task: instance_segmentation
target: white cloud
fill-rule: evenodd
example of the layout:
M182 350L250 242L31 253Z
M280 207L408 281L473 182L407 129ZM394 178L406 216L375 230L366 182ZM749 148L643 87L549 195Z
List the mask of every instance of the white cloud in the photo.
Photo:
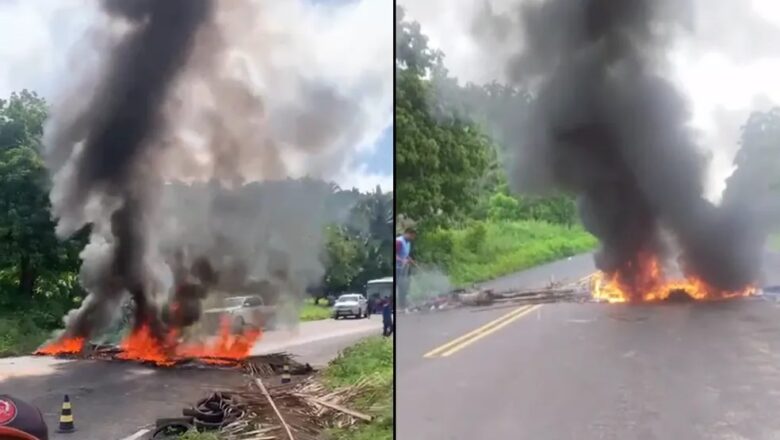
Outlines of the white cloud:
M765 110L780 103L780 38L780 3L775 0L693 0L695 20L692 33L680 37L669 55L670 69L669 75L687 98L692 112L691 126L701 133L700 144L713 152L713 161L708 188L712 197L723 188L723 179L731 172L733 156L738 146L739 129L753 110ZM481 83L503 78L503 67L508 53L482 50L472 36L471 29L474 15L486 0L430 0L423 2L408 1L402 3L410 18L421 23L423 32L430 37L430 43L444 52L446 56L445 62L450 71L461 80ZM488 0L495 12L505 11L519 0Z
M336 182L344 189L356 188L363 192L373 192L378 184L383 192L388 192L393 191L393 176L389 175L369 172L366 165L360 164L343 172L336 178Z

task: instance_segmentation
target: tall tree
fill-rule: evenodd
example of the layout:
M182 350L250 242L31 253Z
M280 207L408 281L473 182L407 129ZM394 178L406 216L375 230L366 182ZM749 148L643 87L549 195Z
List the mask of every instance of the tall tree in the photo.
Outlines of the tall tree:
M491 145L487 137L472 123L457 113L448 110L447 103L438 101L429 75L441 65L442 53L430 49L418 23L405 21L403 9L399 8L397 13L396 104L396 184L398 196L397 212L418 220L431 223L441 223L468 215L476 205L479 179L484 175L489 163Z
M72 240L62 244L54 234L55 223L50 215L50 205L48 196L49 180L40 152L40 139L46 114L46 102L34 93L23 91L14 94L7 100L0 100L0 238L0 262L6 267L12 267L17 274L19 292L24 299L32 297L39 277L60 271L77 271L78 265L79 242Z

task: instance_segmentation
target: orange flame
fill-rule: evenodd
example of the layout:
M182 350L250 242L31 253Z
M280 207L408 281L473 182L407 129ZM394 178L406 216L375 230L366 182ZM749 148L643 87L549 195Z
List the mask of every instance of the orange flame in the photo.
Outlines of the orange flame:
M205 363L219 365L232 365L249 356L252 348L263 334L259 329L251 328L238 334L232 334L229 320L223 319L217 336L206 342L182 344L178 343L179 330L175 329L170 330L163 342L155 337L148 325L142 325L123 340L120 345L122 351L116 356L120 359L149 362L159 366L171 366L181 360L197 358ZM80 352L84 345L84 338L72 338L56 341L38 350L35 354L48 355L73 354Z
M122 351L117 357L121 359L146 361L154 363L161 366L170 366L176 362L167 353L160 341L153 335L148 325L142 325L141 327L129 335L120 345Z
M81 352L85 343L85 338L80 338L65 338L56 340L48 344L43 346L34 352L34 354L41 355L52 355L73 354L77 354Z
M723 291L712 287L699 278L692 276L682 280L666 280L662 273L658 259L654 256L646 256L638 258L638 268L626 265L632 276L630 283L620 271L610 274L599 272L595 273L591 279L591 291L594 299L613 303L638 302L655 302L667 299L675 292L683 291L695 300L718 300L749 296L755 294L757 290L755 286L748 286L743 289L735 291Z
M122 342L121 347L123 351L118 357L122 359L133 360L139 360L153 363L159 366L171 366L179 360L197 358L206 363L224 365L229 365L248 357L252 348L261 335L261 331L257 329L249 329L237 334L231 334L229 320L223 318L219 333L214 340L201 343L178 344L179 331L175 328L169 332L165 341L160 341L153 336L148 326L142 326Z
M181 357L199 358L207 363L220 364L224 364L243 359L248 356L254 344L261 335L261 331L257 329L246 330L240 334L231 334L229 320L223 319L220 327L220 331L217 337L210 343L194 345L183 345L177 348L177 355Z

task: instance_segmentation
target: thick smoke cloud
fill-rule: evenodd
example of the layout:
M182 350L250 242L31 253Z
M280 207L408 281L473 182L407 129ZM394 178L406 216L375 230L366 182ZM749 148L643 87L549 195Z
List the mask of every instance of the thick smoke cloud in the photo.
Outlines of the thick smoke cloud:
M106 0L103 4L105 12L115 20L124 20L131 26L124 38L112 49L103 78L88 106L88 111L75 120L75 125L57 128L55 136L46 140L51 148L70 150L55 157L70 157L71 163L51 163L55 171L67 164L69 177L55 181L59 185L52 200L55 215L60 218L83 218L87 202L97 196L105 201L112 200L114 209L102 211L109 223L110 246L100 258L110 260L101 276L112 281L90 293L95 296L89 299L82 310L69 323L69 329L78 337L89 336L94 325L105 325L106 316L95 322L97 314L120 302L117 298L129 292L135 302L137 311L136 324L149 324L157 335L161 334L156 318L157 312L150 298L146 262L147 247L146 234L148 218L145 211L150 193L160 181L142 170L145 162L154 158L162 126L162 106L181 66L185 63L192 47L196 33L212 12L211 0L177 0L162 2L143 0L124 1ZM51 123L57 125L56 115Z
M90 242L82 253L82 283L89 294L81 308L70 313L65 322L70 336L92 336L109 324L123 301L130 296L136 305L135 325L146 325L160 338L166 324L185 326L199 320L205 299L213 293L269 291L284 298L299 294L323 276L321 227L327 220L322 214L326 190L291 184L288 178L306 175L328 178L341 171L377 115L365 107L364 96L345 92L334 78L310 77L286 59L300 49L285 31L267 17L268 2L224 2L213 0L102 0L102 14L87 35L92 46L78 46L73 59L88 55L90 61L55 102L44 135L47 163L53 175L52 204L61 237L90 225ZM268 182L283 179L279 186Z
M505 66L511 82L535 89L535 96L526 125L525 135L513 149L511 181L519 191L541 191L557 187L577 194L584 225L601 240L601 248L596 257L598 268L610 273L620 272L625 283L630 286L644 255L661 253L660 230L667 229L673 233L681 250L682 270L697 275L713 287L726 291L737 290L757 280L760 267L761 241L751 210L746 209L746 194L736 190L718 207L704 199L704 184L707 161L688 126L690 115L683 97L664 76L663 58L675 36L691 28L691 9L676 2L641 0L593 0L579 1L553 0L541 2L526 2L512 9L508 18L493 14L502 26L517 21L521 47Z

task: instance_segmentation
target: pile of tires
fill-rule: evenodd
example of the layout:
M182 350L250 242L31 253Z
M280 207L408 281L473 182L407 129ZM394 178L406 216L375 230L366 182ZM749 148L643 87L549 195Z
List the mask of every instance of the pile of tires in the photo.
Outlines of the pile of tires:
M182 413L184 417L168 419L158 419L152 440L171 440L176 439L183 434L194 429L201 432L208 431L215 431L234 422L244 416L245 412L244 406L239 403L230 393L214 393L201 400L193 407L183 409Z

